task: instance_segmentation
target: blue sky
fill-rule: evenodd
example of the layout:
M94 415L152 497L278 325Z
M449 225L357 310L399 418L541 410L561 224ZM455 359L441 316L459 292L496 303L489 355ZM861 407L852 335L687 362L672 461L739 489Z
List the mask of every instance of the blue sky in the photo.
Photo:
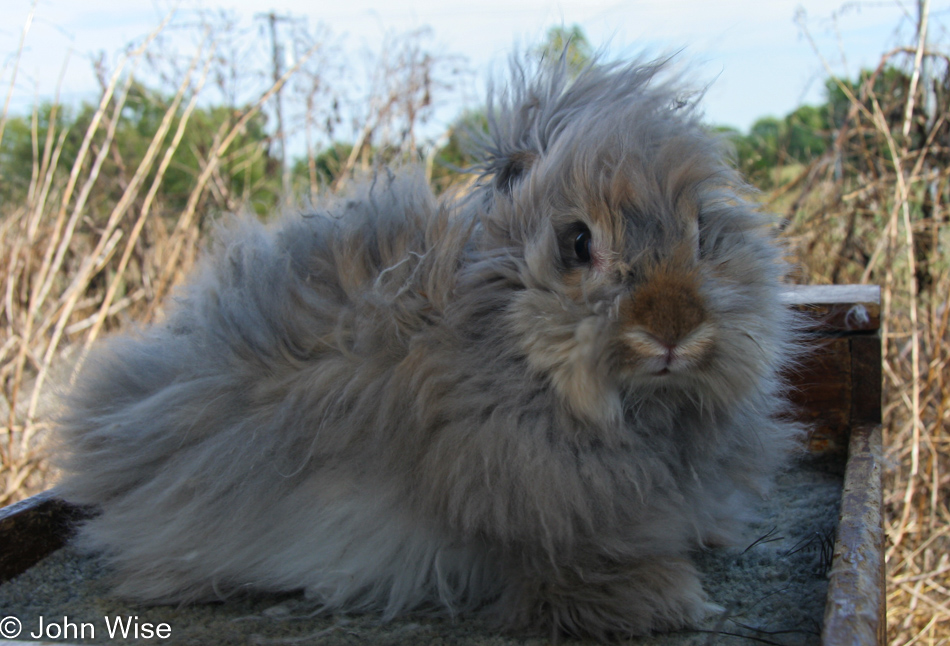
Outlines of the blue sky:
M472 86L452 100L460 106L477 99L491 70L501 70L508 52L540 41L550 26L579 24L593 44L618 57L645 51L659 54L681 50L681 60L696 83L710 85L703 104L707 121L747 129L757 117L785 114L802 102L820 102L824 68L821 60L794 19L798 12L829 65L838 74L853 75L862 67L875 66L881 54L895 46L911 42L916 1L843 2L836 0L480 0L476 3L447 0L276 0L266 5L260 0L204 0L200 7L229 9L250 22L256 13L273 10L307 18L312 23L322 22L352 50L377 46L386 32L431 26L434 43L444 52L463 55L474 72ZM28 34L12 105L14 110L28 106L35 96L51 96L67 55L71 51L62 93L66 101L94 97L97 87L89 62L90 53L102 50L109 56L153 28L173 4L167 0L37 0L34 21ZM13 57L32 0L0 0L0 90L5 98ZM932 2L933 39L943 41L950 2ZM186 14L198 4L192 0L174 3Z

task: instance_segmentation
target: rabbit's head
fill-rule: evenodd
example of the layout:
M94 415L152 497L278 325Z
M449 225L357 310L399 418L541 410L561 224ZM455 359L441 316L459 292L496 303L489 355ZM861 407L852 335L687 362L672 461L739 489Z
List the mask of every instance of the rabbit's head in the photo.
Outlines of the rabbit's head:
M759 392L773 392L777 386L775 374L788 355L792 342L790 313L780 304L779 291L785 268L769 222L747 201L743 184L728 162L728 146L700 124L692 106L677 99L677 89L658 80L662 65L593 66L571 81L564 67L543 70L536 80L515 88L491 119L490 145L485 147L482 183L476 193L487 245L504 248L516 261L522 289L513 290L505 315L531 368L546 375L574 413L587 419L619 418L625 409L652 399L670 407L686 398L713 412Z

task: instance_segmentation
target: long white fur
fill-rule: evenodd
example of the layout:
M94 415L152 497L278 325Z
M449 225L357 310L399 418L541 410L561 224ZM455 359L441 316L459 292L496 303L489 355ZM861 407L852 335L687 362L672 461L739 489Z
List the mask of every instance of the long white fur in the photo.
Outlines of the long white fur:
M162 324L109 340L85 371L60 423L61 496L99 509L78 535L81 545L100 552L115 571L117 594L147 602L209 601L243 590L304 590L320 608L336 611L372 611L388 618L416 609L482 613L503 625L609 638L692 625L710 608L688 552L737 537L751 502L795 448L801 429L787 421L780 371L796 352L796 322L778 299L785 265L766 222L744 198L741 181L726 163L723 143L705 132L691 108L677 104L677 86L660 80L663 64L595 65L572 79L563 64L519 73L492 113L492 128L481 149L483 178L468 197L435 199L418 171L382 173L309 215L282 217L270 226L239 216L217 228L215 241ZM693 266L713 331L689 366L661 381L622 366L617 354L624 332L618 306L656 266ZM564 269L557 233L578 218L589 223L596 240L596 267Z

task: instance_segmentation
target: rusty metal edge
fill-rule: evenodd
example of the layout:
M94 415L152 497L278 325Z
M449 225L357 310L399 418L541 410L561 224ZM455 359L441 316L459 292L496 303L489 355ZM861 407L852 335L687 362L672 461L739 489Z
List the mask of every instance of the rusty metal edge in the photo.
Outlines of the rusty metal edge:
M852 429L842 495L841 512L828 588L821 646L864 646L874 644L883 646L886 642L884 537L882 508L883 502L881 476L882 434L881 425L859 425Z

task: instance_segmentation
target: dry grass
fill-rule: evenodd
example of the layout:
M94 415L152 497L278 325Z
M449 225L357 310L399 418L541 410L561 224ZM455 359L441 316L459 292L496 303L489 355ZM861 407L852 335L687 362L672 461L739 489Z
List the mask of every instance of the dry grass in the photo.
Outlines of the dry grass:
M101 177L104 162L116 153L114 138L135 77L133 70L168 23L167 19L119 61L105 85L70 169L59 164L68 133L57 125L58 104L54 103L45 137L40 141L37 111L32 117L34 157L31 181L23 204L5 205L0 215L0 284L3 288L0 353L0 411L6 424L0 439L0 505L41 489L48 482L48 469L38 448L48 424L52 372L56 369L58 386L73 378L91 345L105 328L116 327L129 320L148 322L159 316L162 299L193 263L199 241L196 211L210 184L220 179L219 165L247 124L313 53L315 45L255 100L220 123L211 147L200 159L201 172L195 177L185 206L173 224L155 215L155 200L216 59L213 45L206 36L198 47L144 155L129 176ZM118 195L100 222L88 217L90 195L111 192ZM6 109L0 119L0 136L7 122ZM173 122L178 124L169 138Z
M787 186L776 190L766 201L773 207L785 203L789 236L798 252L805 283L874 283L882 285L882 333L884 349L884 437L887 467L884 477L888 580L888 635L891 644L950 644L950 495L950 457L947 421L950 416L950 334L948 330L950 283L950 170L947 163L950 158L950 109L945 78L937 81L936 106L928 115L918 83L923 46L890 51L857 88L839 81L850 107L830 152L807 167ZM946 56L932 51L928 53L946 73ZM907 73L887 73L897 67Z
M55 99L47 115L35 107L31 121L32 167L22 201L0 203L0 417L0 506L47 487L52 478L41 447L50 420L55 392L74 380L92 344L106 331L131 323L146 324L161 317L163 300L194 264L207 216L249 208L251 189L235 190L235 176L263 159L274 162L267 148L284 133L265 139L242 140L282 89L290 89L306 108L303 118L308 144L309 180L301 191L312 198L325 190L315 172L315 119L327 113L324 140L333 141L335 124L332 115L343 98L328 87L328 61L307 62L330 47L321 28L314 34L293 27L294 64L284 72L277 66L262 74L240 68L260 52L237 51L242 47L261 48L253 38L239 43L231 17L210 17L215 23L175 24L171 13L160 26L126 51L109 71L101 60L97 66L102 92L88 119L70 122L84 125L84 132L70 132L61 114L67 110ZM375 64L357 143L336 176L332 187L338 190L390 132L399 132L402 139L386 149L388 157L421 156L415 134L419 121L431 113L432 96L445 87L437 70L440 59L422 48L423 31L387 36L385 53ZM141 152L123 154L115 133L129 119L125 113L142 67L151 68L150 82L163 81L157 126ZM242 95L225 110L204 110L214 134L198 142L187 137L207 85L216 85L217 97ZM184 206L175 209L168 206L167 179L181 146L197 161L185 195L174 196ZM187 29L195 46L185 58L170 59L170 44ZM20 52L14 56L7 97L0 119L0 144L8 123L7 109L15 87ZM32 21L32 10L22 31L21 52ZM0 157L0 178L13 176ZM62 163L69 145L71 163Z
M950 512L947 505L950 482L950 388L947 364L950 359L950 265L948 261L950 197L950 98L943 89L932 117L922 109L919 78L923 48L890 51L859 88L841 84L851 103L832 150L765 199L771 208L787 212L787 234L798 252L805 281L816 283L872 282L882 285L884 300L885 439L889 466L885 475L889 638L893 644L950 644ZM270 97L299 70L302 60L242 109L220 123L211 149L201 154L201 169L176 220L159 217L162 182L207 79L216 72L215 43L206 38L191 59L156 134L136 167L119 179L100 176L103 164L115 151L114 135L133 80L132 70L164 27L160 27L119 63L103 85L101 98L71 168L59 166L68 133L56 128L56 105L46 137L39 137L38 114L33 114L33 169L24 203L0 206L0 418L0 505L47 487L50 474L38 448L48 427L50 384L67 382L82 363L88 348L104 331L161 317L161 300L191 267L200 241L199 207L234 208L220 175L221 159L256 153L230 150L236 137ZM386 110L417 110L420 105L398 103L406 88L393 87L378 96L378 108L359 135L361 144L386 123ZM881 91L886 66L897 63L909 70L903 92ZM116 195L105 215L93 221L88 215L90 196L111 191ZM360 144L344 162L349 170L366 149ZM310 156L311 193L316 193L314 157ZM7 122L6 102L0 120L0 140ZM411 92L429 91L416 80ZM946 61L946 55L929 52L933 60Z

